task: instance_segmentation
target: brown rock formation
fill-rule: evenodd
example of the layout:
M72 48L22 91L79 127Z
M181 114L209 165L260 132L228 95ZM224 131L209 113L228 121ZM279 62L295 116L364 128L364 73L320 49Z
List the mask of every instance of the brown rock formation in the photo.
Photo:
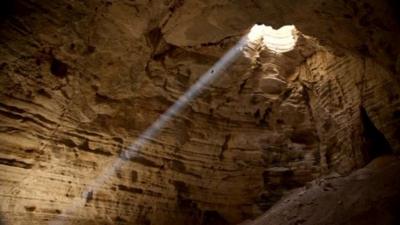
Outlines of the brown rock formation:
M317 180L311 183L306 187L295 190L289 195L278 203L264 215L254 221L248 221L240 224L243 225L284 225L300 224L305 225L310 224L317 225L344 224L372 225L370 224L390 225L399 224L398 212L400 195L398 191L400 187L400 180L398 174L400 169L399 158L385 156L376 159L366 167L357 171L346 177L338 177L332 176Z
M399 52L399 25L392 2L380 1L257 1L156 0L130 1L9 0L3 3L0 30L0 220L7 224L44 224L58 220L70 224L205 224L234 224L260 215L275 203L288 191L329 173L349 174L380 155L399 152L400 120ZM193 101L132 158L128 160L100 185L85 194L92 181L99 177L135 140L242 36L255 22L277 27L293 23L298 30L297 44L293 51L277 54L259 43L249 43L240 57L218 80L207 87L203 94Z

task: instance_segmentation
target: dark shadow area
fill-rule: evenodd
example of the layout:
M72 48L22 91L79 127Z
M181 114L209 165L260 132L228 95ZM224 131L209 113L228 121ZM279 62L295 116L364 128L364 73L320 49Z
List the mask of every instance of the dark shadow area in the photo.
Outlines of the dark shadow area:
M11 0L2 0L0 3L0 20L3 20L8 17L14 14L16 7L16 5L15 1Z
M26 1L18 0L1 0L0 3L0 22L2 22L15 16L22 16L27 15L32 13L32 8L29 8Z
M392 12L396 19L399 24L400 24L400 14L398 12L400 8L400 1L396 0L389 0L389 4L391 7L393 11L394 12Z
M62 78L67 76L68 70L68 65L65 63L55 58L54 57L51 63L51 67L50 70L52 74L58 77Z
M367 163L378 157L382 155L391 154L392 152L390 145L382 133L378 130L370 119L365 109L362 106L360 109L361 118L363 126L363 136L364 138L362 148L363 155L366 163Z
M292 170L285 168L281 168L273 170L268 170L263 172L264 189L265 191L260 194L257 199L256 202L258 206L261 210L266 211L271 208L274 204L280 200L286 191L299 187L303 186L304 184L297 181L294 173Z
M229 223L216 211L204 211L201 225L228 225Z

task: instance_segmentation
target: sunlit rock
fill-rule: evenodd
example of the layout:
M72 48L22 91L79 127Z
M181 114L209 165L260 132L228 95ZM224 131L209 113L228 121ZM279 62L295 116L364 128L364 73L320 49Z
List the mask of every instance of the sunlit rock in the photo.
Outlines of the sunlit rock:
M388 160L378 160L385 154L399 154L400 90L398 79L399 31L395 1L198 1L146 1L50 1L5 0L0 3L0 162L0 224L11 225L77 224L164 225L227 225L253 221L278 225L331 223L335 225L373 223L381 225L397 224L398 218L397 155ZM205 74L218 74L212 82L204 82L202 93L194 98L186 95L180 109L166 117L161 116ZM218 70L213 67L243 36L248 38L246 44L236 49L235 60ZM156 126L151 136L142 134L161 117L165 119L161 126ZM295 192L300 198L289 195L296 187L305 192ZM360 169L355 178L347 175ZM373 166L363 167L373 160Z

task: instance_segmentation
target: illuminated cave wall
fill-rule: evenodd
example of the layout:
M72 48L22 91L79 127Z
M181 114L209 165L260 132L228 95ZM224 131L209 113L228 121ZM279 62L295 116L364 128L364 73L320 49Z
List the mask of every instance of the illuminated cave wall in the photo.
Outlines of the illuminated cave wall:
M286 1L121 1L21 1L2 2L0 72L0 140L0 219L5 224L43 224L65 220L68 224L232 224L259 215L277 201L287 191L330 172L346 174L364 165L377 155L399 151L399 108L398 21L394 18L391 5L384 2L351 1L341 2L308 0L297 3ZM278 55L256 43L250 43L244 55L183 112L172 120L166 128L101 186L86 196L81 195L89 184L163 112L243 35L255 22L277 27L293 23L300 32L295 50ZM373 126L382 138L378 140L369 139L367 126ZM387 146L378 150L380 144Z

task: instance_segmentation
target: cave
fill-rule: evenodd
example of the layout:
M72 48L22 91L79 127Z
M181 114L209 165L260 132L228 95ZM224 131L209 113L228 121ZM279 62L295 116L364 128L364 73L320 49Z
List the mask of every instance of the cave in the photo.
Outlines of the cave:
M0 7L0 225L9 225L258 225L396 225L400 224L400 34L400 24L397 0L305 0L301 1L225 0L2 0Z

